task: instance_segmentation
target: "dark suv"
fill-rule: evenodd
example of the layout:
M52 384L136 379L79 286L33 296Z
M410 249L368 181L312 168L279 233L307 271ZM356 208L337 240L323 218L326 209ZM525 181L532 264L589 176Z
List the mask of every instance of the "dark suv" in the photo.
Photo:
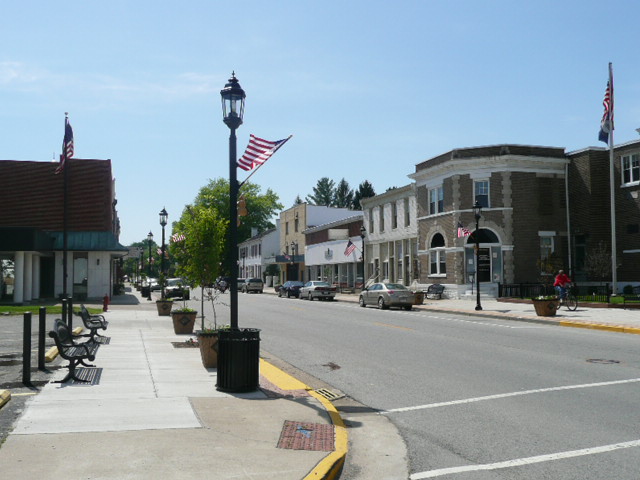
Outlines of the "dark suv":
M287 298L294 297L299 298L300 293L300 289L304 284L300 281L287 281L279 288L278 292L278 296L281 297L286 296Z

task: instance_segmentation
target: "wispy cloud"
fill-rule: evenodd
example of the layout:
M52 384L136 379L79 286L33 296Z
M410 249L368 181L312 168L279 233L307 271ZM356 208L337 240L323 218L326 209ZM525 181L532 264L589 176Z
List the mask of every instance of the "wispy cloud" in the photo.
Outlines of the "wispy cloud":
M126 78L98 73L79 74L75 73L59 73L19 62L3 61L0 65L0 91L11 92L27 92L40 93L48 95L63 91L72 91L79 97L86 97L100 96L103 101L106 95L111 102L156 102L165 103L218 92L226 77L222 74L218 75L193 72L181 73L169 76L165 75L150 77L149 73L133 73Z

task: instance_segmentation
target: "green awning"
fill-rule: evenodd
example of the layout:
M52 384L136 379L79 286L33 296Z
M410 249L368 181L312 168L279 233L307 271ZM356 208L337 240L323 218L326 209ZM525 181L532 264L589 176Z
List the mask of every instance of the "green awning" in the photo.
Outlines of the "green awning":
M67 232L67 250L72 251L103 251L127 253L128 249L120 244L116 239L113 233L107 232L83 231L85 232ZM53 250L63 250L63 232L48 232L54 239Z

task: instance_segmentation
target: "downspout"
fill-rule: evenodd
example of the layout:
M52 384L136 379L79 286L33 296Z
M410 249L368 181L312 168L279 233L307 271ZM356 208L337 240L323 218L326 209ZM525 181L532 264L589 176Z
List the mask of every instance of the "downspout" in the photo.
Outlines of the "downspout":
M565 165L565 191L566 213L566 223L568 242L568 255L569 273L569 277L573 279L574 271L573 273L572 252L572 239L571 234L570 211L570 206L569 183L569 160Z

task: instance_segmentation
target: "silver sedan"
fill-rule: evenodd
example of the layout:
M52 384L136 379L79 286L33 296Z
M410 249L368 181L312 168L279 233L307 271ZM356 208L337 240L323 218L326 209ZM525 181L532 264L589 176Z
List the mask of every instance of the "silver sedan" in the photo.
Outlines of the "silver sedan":
M386 309L390 307L400 307L406 310L411 310L415 301L415 295L402 284L390 283L376 283L366 288L360 295L359 300L360 307L364 307L368 305L376 305L381 309Z

